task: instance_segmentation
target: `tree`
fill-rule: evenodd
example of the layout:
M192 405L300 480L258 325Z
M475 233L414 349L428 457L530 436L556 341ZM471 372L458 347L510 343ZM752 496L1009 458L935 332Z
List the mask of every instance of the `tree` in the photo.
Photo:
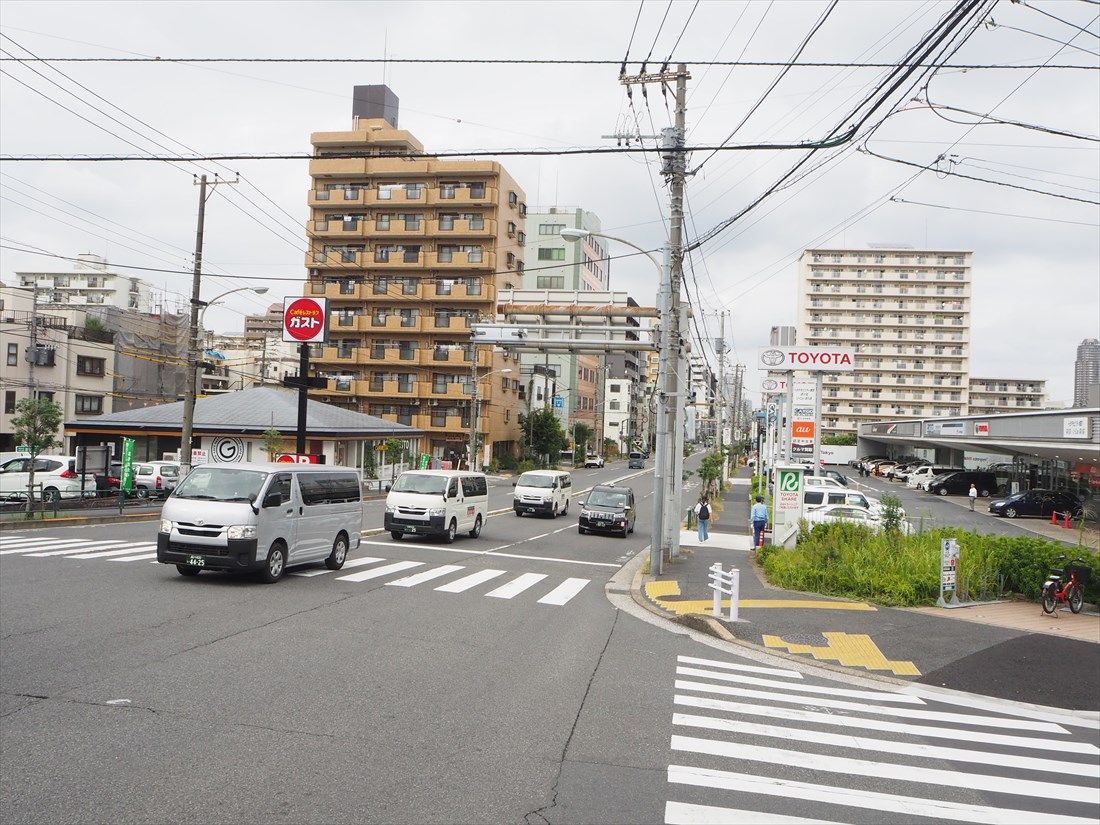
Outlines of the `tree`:
M535 455L540 456L546 455L550 457L552 462L556 460L558 455L567 443L567 437L556 414L550 409L534 410L528 416L520 415L519 420L521 431L525 440L525 447Z
M12 420L12 424L16 443L28 447L29 469L28 492L26 511L28 518L32 514L34 499L34 463L39 454L61 444L55 437L63 417L62 407L50 399L26 397L16 404L16 415Z
M395 479L396 473L396 465L404 456L406 449L405 441L395 438L388 438L383 443L384 454L387 461L391 466L391 482Z
M619 451L618 442L612 438L604 438L603 443L603 451L605 456L619 456Z
M587 445L592 436L593 432L589 426L580 422L576 422L573 427L574 447L574 462L575 464L578 456L583 464L586 454Z
M889 493L882 496L881 501L882 507L881 522L884 529L887 533L895 536L900 534L902 517L902 504L899 497Z
M265 430L261 435L262 445L268 456L268 461L274 461L277 454L282 453L283 435L278 429L272 427Z
M841 433L825 436L821 439L821 443L825 445L836 446L855 446L857 442L855 433Z
M698 470L698 474L702 483L702 493L709 498L711 494L719 492L724 458L720 452L712 452L703 457Z

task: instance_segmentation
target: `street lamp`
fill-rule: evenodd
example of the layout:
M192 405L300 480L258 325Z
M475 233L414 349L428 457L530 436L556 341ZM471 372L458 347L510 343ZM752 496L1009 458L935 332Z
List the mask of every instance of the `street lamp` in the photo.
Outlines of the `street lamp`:
M477 445L479 400L478 387L479 382L495 374L505 374L513 372L511 368L490 371L479 377L477 373L477 354L475 346L472 368L473 378L472 382L469 451L470 458L469 467L471 471L477 471L477 461L476 457Z
M197 391L197 376L201 361L198 355L199 346L198 333L206 308L228 295L243 291L251 291L257 294L263 294L268 291L268 287L241 287L222 293L210 301L204 302L198 299L198 275L196 269L195 291L192 300L192 327L185 361L187 369L181 432L180 463L180 476L186 476L191 468L191 448L194 414Z

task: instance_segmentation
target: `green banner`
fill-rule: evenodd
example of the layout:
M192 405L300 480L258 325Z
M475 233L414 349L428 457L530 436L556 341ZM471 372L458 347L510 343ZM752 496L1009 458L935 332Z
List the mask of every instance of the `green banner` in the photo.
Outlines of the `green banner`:
M122 442L121 475L120 484L121 489L126 492L132 491L133 487L133 456L135 443L135 439L123 437Z
M431 462L431 456L428 454L421 454L419 464L419 469L429 469Z

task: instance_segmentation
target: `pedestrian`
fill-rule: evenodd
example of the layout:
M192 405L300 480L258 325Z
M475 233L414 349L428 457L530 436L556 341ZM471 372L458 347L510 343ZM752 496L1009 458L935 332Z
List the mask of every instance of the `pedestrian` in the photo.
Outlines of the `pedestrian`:
M976 487L974 483L972 483L968 492L970 510L973 511L975 510L975 503L978 496L978 492Z
M761 544L763 535L768 519L768 509L762 496L757 496L751 509L750 518L750 522L753 529L753 546L758 548Z
M710 516L710 509L705 493L700 496L699 501L694 509L697 516L698 528L698 538L701 543L709 540L708 528Z

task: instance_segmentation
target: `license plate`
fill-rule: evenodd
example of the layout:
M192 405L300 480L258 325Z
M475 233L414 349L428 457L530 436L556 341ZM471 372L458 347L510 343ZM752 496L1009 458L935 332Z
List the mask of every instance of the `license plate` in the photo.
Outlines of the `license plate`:
M597 521L596 524L597 527L606 527L608 523L600 521Z
M188 558L187 564L191 566L197 567L201 567L205 566L205 561L203 556L199 555L189 555Z
M527 512L531 513L535 512L535 508L533 507L527 507L526 510Z
M403 529L405 533L413 533L415 532L415 528L411 526L407 526Z

